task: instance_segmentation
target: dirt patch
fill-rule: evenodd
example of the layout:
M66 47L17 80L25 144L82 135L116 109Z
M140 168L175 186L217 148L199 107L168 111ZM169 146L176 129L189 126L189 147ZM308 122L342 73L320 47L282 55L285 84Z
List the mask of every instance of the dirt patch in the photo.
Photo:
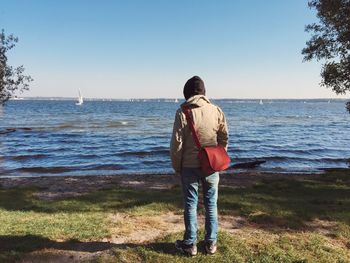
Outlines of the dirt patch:
M184 231L183 215L176 214L169 212L168 213L154 216L132 216L125 214L113 214L110 218L116 227L112 231L113 235L111 238L107 238L102 241L109 242L116 244L131 243L143 244L162 236L173 233L182 232ZM242 217L226 216L219 216L219 229L227 231L231 233L236 233L242 228L249 225L246 219ZM204 228L205 218L203 215L198 215L198 228Z
M95 258L99 257L100 253L77 252L75 251L65 251L54 249L44 249L46 250L42 250L36 251L26 255L23 259L18 262L23 263L44 263L51 262L49 263L76 262L82 262L91 261Z
M156 239L172 233L184 232L183 215L176 214L169 212L168 213L151 216L131 216L127 214L119 213L111 214L110 218L116 227L111 229L112 237L104 239L98 242L65 242L63 241L54 243L51 247L39 250L26 254L24 258L20 261L24 263L35 262L80 262L91 261L104 255L109 253L111 248L127 248L147 245L151 242ZM219 229L227 231L236 234L246 230L242 229L249 225L243 217L224 216L220 216L219 221ZM205 218L203 215L198 215L198 226L204 229Z
M337 227L338 223L333 221L329 221L317 219L314 220L309 222L305 222L304 224L306 228L306 230L319 233L331 237L335 235L335 230Z
M157 237L162 236L166 233L166 234L178 232L184 230L182 215L178 215L173 213L168 213L159 215L151 216L132 216L125 214L121 214L120 213L111 215L110 219L116 227L112 228L112 237L108 239L104 239L104 241L109 242L116 244L131 243L135 243L139 244L146 243L157 238Z

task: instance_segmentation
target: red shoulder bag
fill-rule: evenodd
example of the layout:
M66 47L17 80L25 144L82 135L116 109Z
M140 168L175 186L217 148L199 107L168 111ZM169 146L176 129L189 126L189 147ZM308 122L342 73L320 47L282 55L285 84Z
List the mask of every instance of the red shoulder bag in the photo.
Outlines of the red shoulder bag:
M211 175L215 172L222 171L226 169L230 166L230 158L227 153L224 147L220 145L214 146L202 147L200 142L196 131L194 125L193 120L191 117L191 109L187 106L183 106L182 110L186 117L187 122L189 126L195 143L199 151L198 156L201 165L201 169L205 176Z

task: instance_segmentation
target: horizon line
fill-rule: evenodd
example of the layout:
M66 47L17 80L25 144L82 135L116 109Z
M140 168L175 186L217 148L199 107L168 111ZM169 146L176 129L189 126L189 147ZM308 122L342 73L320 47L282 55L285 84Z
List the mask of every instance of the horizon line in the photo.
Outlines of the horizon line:
M223 98L210 98L209 96L209 99L214 100L350 100L347 98L322 97L308 98L257 98L259 97L251 98L231 98L227 97ZM181 100L185 100L184 98L174 97L158 97L148 98L144 97L124 98L116 98L96 97L84 97L85 100L124 100L122 101L129 100ZM48 99L75 100L78 98L74 97L52 96L53 97L43 96L25 96L21 97L17 96L13 98L10 98L10 100L17 100L34 99L32 100L39 99Z

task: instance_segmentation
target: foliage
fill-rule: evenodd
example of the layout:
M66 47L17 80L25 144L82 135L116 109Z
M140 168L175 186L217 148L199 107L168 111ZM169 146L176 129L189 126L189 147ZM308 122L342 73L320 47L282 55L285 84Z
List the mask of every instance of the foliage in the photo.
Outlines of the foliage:
M3 29L0 34L0 104L3 104L12 97L13 97L16 91L22 92L29 89L29 83L34 80L28 75L24 75L24 69L23 65L17 67L13 67L8 64L8 59L7 52L16 46L17 41L18 43L18 38L12 35L13 34L6 36Z
M309 61L314 59L319 60L325 60L321 72L322 81L321 85L332 88L335 93L340 94L346 94L346 92L350 91L350 0L311 0L308 4L310 8L316 9L319 22L307 25L305 29L308 32L312 33L311 39L307 41L306 46L302 51L305 61ZM346 105L348 110L350 113L350 102Z

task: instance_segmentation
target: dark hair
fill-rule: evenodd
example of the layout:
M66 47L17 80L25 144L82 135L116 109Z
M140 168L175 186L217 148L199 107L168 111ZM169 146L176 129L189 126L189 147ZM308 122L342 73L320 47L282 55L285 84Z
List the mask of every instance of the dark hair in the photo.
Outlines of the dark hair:
M205 95L206 89L205 91L205 86L203 81L200 77L196 76L194 76L187 81L184 87L183 93L186 100L195 95Z

